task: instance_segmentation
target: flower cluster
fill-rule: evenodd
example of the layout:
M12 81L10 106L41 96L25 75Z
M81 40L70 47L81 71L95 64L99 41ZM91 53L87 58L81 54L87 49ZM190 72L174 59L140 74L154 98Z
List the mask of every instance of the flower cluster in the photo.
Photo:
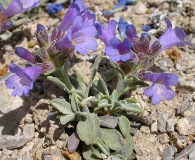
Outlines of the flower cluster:
M9 29L12 27L12 24L8 19L13 16L19 13L20 13L24 12L32 8L37 7L40 5L40 0L12 0L11 2L6 9L4 9L2 3L0 3L0 32L4 30Z
M34 53L32 53L24 48L18 46L15 51L17 55L24 59L30 61L33 67L19 68L16 64L11 64L9 68L11 72L16 74L10 77L6 81L6 86L9 88L14 88L12 95L15 96L17 95L20 96L23 94L28 97L29 92L32 88L33 84L37 77L41 74L48 74L54 71L59 67L61 62L68 57L73 53L75 49L82 54L87 54L89 50L95 51L97 47L97 42L93 39L97 35L97 31L94 25L95 23L95 14L91 11L87 9L82 0L78 0L71 3L70 7L61 23L58 27L54 28L52 32L48 34L44 26L40 24L37 25L37 30L35 34L37 39L38 44L40 48L36 49Z
M118 23L114 20L110 21L107 27L99 22L96 21L95 17L95 13L88 9L82 0L76 0L74 3L72 0L68 10L60 25L54 29L51 33L48 33L43 25L39 24L37 26L37 30L35 34L40 48L33 53L30 52L22 47L16 48L16 53L22 58L31 62L32 67L20 68L14 64L10 64L10 71L16 74L6 79L6 84L8 88L14 88L13 95L17 95L21 96L23 94L27 96L32 88L34 82L40 74L48 74L55 71L61 66L61 62L69 57L75 49L81 54L87 54L89 50L95 51L97 47L96 37L100 39L105 43L105 52L108 57L109 55L110 60L116 63L120 69L124 71L126 75L137 75L142 80L150 81L154 84L145 90L145 94L150 97L152 97L152 104L158 104L163 99L170 100L175 97L175 92L169 87L176 84L178 80L177 76L175 74L163 73L152 73L146 70L154 64L155 57L161 52L173 46L177 46L192 45L188 42L183 40L186 35L183 30L178 27L172 29L172 25L169 19L165 18L167 24L167 28L160 38L154 41L150 35L146 33L142 33L138 37L135 26L126 22L122 18ZM38 1L29 2L25 1L21 1L13 1L4 12L9 13L8 17L21 11L21 2L25 2L27 3L22 3L23 11L27 9L39 5ZM10 8L14 6L18 6L17 12L16 10L9 12ZM117 24L118 26L118 32L121 39L117 38L116 31Z
M118 24L118 31L121 39L116 38L116 32L115 34L117 22L113 20L108 24L108 27L100 23L96 23L96 27L98 31L98 37L104 42L106 46L105 51L106 55L113 61L117 62L121 69L125 70L130 69L125 73L130 74L135 74L139 76L139 78L153 82L152 86L145 90L145 94L150 97L152 95L152 104L157 104L163 99L169 100L174 99L175 93L169 86L175 85L178 81L177 75L173 74L165 73L151 73L146 70L151 67L154 63L155 57L161 52L173 46L177 46L192 45L183 39L187 36L184 31L178 27L172 29L172 25L169 19L165 18L167 24L167 28L160 38L153 42L151 36L146 33L141 33L141 37L138 37L135 26L126 22L121 18ZM170 79L170 81L167 80Z

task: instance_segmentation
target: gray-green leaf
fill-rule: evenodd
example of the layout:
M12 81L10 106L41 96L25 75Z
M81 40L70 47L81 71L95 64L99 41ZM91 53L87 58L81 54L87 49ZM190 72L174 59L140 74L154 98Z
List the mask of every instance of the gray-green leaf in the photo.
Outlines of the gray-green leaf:
M60 121L62 125L65 125L70 122L74 120L75 119L75 115L74 114L70 114L68 115L64 115L60 117Z
M103 141L99 139L98 139L95 144L97 145L104 154L109 155L110 153L110 151L108 147L107 148L107 144L106 146Z
M61 81L57 78L52 76L47 76L47 79L54 83L54 84L58 86L64 90L68 93L70 93L70 91L66 85Z
M94 143L99 137L101 140L101 136L100 125L99 127L100 123L99 120L96 114L88 114L88 115L85 120L81 121L80 120L76 128L78 134L80 139L86 143L87 145L94 144Z
M125 139L125 145L121 147L118 151L114 152L114 154L119 154L129 159L131 156L133 152L134 144L132 136L129 134Z
M51 105L55 108L60 112L64 114L73 114L72 109L71 111L71 107L69 103L63 99L62 99L56 98L58 99L54 99L50 101Z
M115 128L116 127L118 122L118 118L113 116L101 116L99 117L100 123L100 125L106 127L111 128Z
M126 136L130 134L130 123L128 119L129 118L127 118L124 116L122 114L120 118L119 116L119 120L118 125L121 132L124 138L128 137Z
M115 129L107 129L101 128L102 135L102 139L103 141L110 149L115 150L119 150L124 144L124 140L121 134Z

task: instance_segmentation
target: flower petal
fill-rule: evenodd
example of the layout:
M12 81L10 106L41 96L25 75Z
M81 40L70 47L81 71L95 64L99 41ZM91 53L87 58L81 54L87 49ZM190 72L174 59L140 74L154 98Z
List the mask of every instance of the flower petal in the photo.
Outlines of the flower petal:
M26 60L33 62L35 60L35 56L29 51L26 49L22 47L16 47L15 49L15 53L20 57Z
M11 17L19 13L24 12L29 9L36 7L38 7L40 4L40 0L12 0L11 2L5 11L5 15L6 13L7 17Z

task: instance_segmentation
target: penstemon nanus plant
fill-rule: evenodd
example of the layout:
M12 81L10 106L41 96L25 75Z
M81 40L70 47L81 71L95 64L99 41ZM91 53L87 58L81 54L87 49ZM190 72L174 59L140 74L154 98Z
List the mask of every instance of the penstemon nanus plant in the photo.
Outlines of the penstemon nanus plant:
M119 159L129 159L133 152L133 140L130 134L130 122L128 118L134 113L138 114L142 113L142 109L137 105L135 98L127 97L126 93L133 89L141 87L146 87L149 85L144 81L151 81L152 85L144 90L145 95L152 98L151 100L153 104L158 104L162 99L169 100L173 99L176 94L170 87L175 85L178 81L177 75L169 73L154 73L147 71L154 63L155 58L159 52L176 45L180 46L191 45L189 42L183 41L186 35L183 30L177 27L173 29L170 20L166 18L167 29L158 40L153 41L150 35L142 32L139 37L134 26L121 19L118 23L114 20L110 21L107 27L96 20L95 13L88 9L82 0L71 1L70 6L64 18L59 26L53 29L52 33L48 33L43 25L37 24L37 30L35 34L39 47L32 53L24 48L18 46L15 50L16 54L22 58L29 61L32 65L31 67L21 68L14 64L10 64L9 68L11 72L16 73L7 79L5 83L8 88L13 88L13 96L22 96L23 95L28 96L30 91L33 87L33 84L39 75L43 74L52 82L64 90L68 95L67 99L57 98L51 100L51 104L59 113L58 117L62 125L72 124L75 129L68 139L65 146L71 154L76 151L80 144L82 155L86 160L101 159L106 159L110 160ZM69 59L72 55L75 49L81 54L87 54L89 50L95 51L98 45L95 39L100 38L105 44L105 52L110 60L111 68L103 74L98 80L94 80L96 74L101 60L101 56L97 57L91 69L91 79L87 85L80 76L76 74L68 75L68 69L70 64ZM109 87L109 81L115 81L116 85ZM118 24L119 39L116 35L116 28Z

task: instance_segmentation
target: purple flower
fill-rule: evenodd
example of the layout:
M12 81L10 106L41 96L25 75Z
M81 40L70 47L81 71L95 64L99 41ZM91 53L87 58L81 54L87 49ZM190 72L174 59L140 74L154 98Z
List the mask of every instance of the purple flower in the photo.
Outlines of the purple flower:
M71 1L70 7L69 8L61 23L59 27L59 29L61 32L65 32L72 24L75 17L79 14L80 10L79 6L75 3L79 0L76 1L76 2Z
M71 28L67 30L67 35L62 38L58 43L58 47L61 48L76 48L79 53L83 54L87 54L89 49L93 51L96 50L97 46L97 42L93 38L97 35L97 31L93 23L91 22L95 21L92 19L94 18L92 14L91 16L93 17L86 19L84 19L80 16L75 17Z
M32 8L36 7L40 5L40 1L38 0L12 0L10 4L8 5L7 9L4 10L4 9L1 3L0 4L0 33L3 30L10 29L12 26L12 24L9 20L8 22L8 18L9 18L17 14L25 11Z
M153 73L149 72L144 74L144 78L149 81L150 81L154 83L149 87L145 89L144 94L149 97L152 97L152 103L155 105L159 103L164 98L165 100L169 100L173 99L176 95L176 93L169 87L176 85L178 82L178 78L176 74L164 73Z
M111 60L116 62L121 61L126 61L131 59L131 44L128 39L124 39L124 40L122 43L119 39L115 38L112 38L110 41L110 46L107 46L105 49L106 55L108 55L110 59Z
M111 21L110 21L107 28L106 27L105 25L100 23L96 23L96 28L98 32L97 36L104 42L106 46L110 46L110 43L109 43L111 39L115 37L116 35L115 31L116 29L117 22L113 20Z
M45 47L49 45L49 37L46 30L44 26L40 24L37 25L37 31L36 29L35 35L37 39L38 44L40 48Z
M61 12L62 8L63 10L63 5L61 4L54 4L51 3L47 4L48 13L50 14L54 14L60 12Z
M29 94L29 91L33 88L33 84L36 79L43 71L43 66L39 65L31 67L21 68L20 68L16 65L12 63L9 66L10 71L15 74L11 76L7 79L6 79L5 83L7 87L8 88L13 89L12 95L14 96L19 95L17 96L22 96L24 94L26 96L30 95Z
M191 47L191 43L186 41L184 41L184 39L186 36L185 32L180 28L178 27L174 27L176 28L172 29L172 25L170 20L167 18L165 18L165 20L167 24L167 28L165 32L163 34L159 39L158 41L159 41L162 46L162 47L161 51L165 50L173 46L179 46L190 45Z
M40 5L40 0L12 0L11 2L5 11L6 16L9 17L13 16L17 14L25 11L32 8L36 7Z
M16 47L15 49L15 53L20 57L26 60L33 62L35 61L35 55L34 55L29 51L26 49L22 47Z

